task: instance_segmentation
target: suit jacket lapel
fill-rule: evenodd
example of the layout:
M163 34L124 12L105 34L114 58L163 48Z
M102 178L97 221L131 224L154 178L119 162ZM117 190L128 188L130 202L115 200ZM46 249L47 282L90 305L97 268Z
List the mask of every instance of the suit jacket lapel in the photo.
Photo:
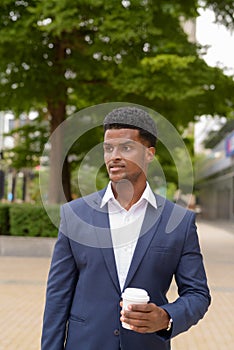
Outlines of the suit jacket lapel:
M142 226L140 234L133 257L128 274L126 280L124 287L125 289L129 285L141 262L154 236L157 230L157 228L161 219L161 215L163 207L163 202L162 204L160 200L157 204L157 209L148 204L144 220Z
M97 199L96 203L96 210L94 207L93 216L93 225L94 225L100 250L101 249L106 266L112 280L115 286L120 294L120 287L117 272L114 254L112 241L109 221L107 205L102 208L100 206L101 201Z

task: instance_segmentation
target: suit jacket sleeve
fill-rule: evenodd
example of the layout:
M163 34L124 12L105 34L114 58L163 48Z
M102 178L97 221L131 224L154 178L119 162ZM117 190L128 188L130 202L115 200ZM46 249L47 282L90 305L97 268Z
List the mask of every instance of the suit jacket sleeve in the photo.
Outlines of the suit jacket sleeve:
M66 327L75 288L78 278L78 272L72 253L69 241L66 234L66 224L65 217L63 213L63 206L61 209L61 221L60 228L52 259L48 280L46 298L46 302L44 314L42 334L41 345L41 350L60 350L64 349L64 345L66 334Z
M188 330L191 326L196 324L203 317L207 310L211 300L207 284L207 280L204 268L202 255L201 255L195 220L195 216L192 212L188 223L183 247L181 257L175 273L175 278L178 289L179 298L174 302L162 306L169 314L173 320L173 327L170 336L173 337L182 332Z

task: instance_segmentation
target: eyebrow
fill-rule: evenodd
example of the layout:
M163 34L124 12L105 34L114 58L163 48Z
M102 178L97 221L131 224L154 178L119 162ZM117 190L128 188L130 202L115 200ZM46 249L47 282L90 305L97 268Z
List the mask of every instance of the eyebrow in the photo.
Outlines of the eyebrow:
M124 146L122 145L134 144L137 142L135 141L134 141L128 140L130 141L123 142L118 145ZM110 142L103 142L104 147L106 145L112 145L112 143Z

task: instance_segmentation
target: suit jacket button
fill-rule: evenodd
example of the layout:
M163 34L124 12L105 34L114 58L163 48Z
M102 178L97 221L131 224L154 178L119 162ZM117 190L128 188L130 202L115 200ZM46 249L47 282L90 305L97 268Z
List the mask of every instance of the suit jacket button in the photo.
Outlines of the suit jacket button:
M119 329L115 329L114 331L114 335L118 336L120 333Z

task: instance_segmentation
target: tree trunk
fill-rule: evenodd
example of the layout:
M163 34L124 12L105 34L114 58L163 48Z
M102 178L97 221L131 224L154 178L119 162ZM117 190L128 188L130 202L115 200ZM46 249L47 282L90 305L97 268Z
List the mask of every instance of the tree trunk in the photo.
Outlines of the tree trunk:
M67 156L64 153L63 144L64 136L64 132L63 127L61 124L65 119L65 110L66 106L64 102L61 102L55 106L50 103L48 104L49 110L51 117L51 135L50 168L49 179L48 202L51 204L60 203L71 200L70 179L70 173L69 164L67 160Z
M5 172L2 170L0 170L0 200L4 198L4 190L5 186L4 188L5 180Z
M15 170L13 170L12 176L11 191L11 202L14 202L16 198L16 187L17 175L17 171Z
M51 130L51 135L50 170L49 179L48 202L52 204L61 203L71 200L70 177L69 164L67 160L67 155L64 154L64 150L63 143L64 139L63 134L64 132L62 124L66 117L67 90L66 83L63 79L65 73L64 62L66 58L66 51L62 41L61 40L57 40L54 45L54 74L61 78L60 83L55 87L54 94L48 98L48 108L51 118L50 122Z
M72 199L71 192L70 169L70 165L68 161L68 157L66 156L63 164L62 177L62 182L65 196L67 201L73 200Z
M30 202L31 200L30 194L29 192L29 188L31 181L31 169L27 168L23 169L23 175L22 192L22 201L25 202Z
M24 170L23 173L22 191L22 201L24 202L28 201L26 200L27 196L27 184L28 186L27 181L28 179L27 174L27 170Z

